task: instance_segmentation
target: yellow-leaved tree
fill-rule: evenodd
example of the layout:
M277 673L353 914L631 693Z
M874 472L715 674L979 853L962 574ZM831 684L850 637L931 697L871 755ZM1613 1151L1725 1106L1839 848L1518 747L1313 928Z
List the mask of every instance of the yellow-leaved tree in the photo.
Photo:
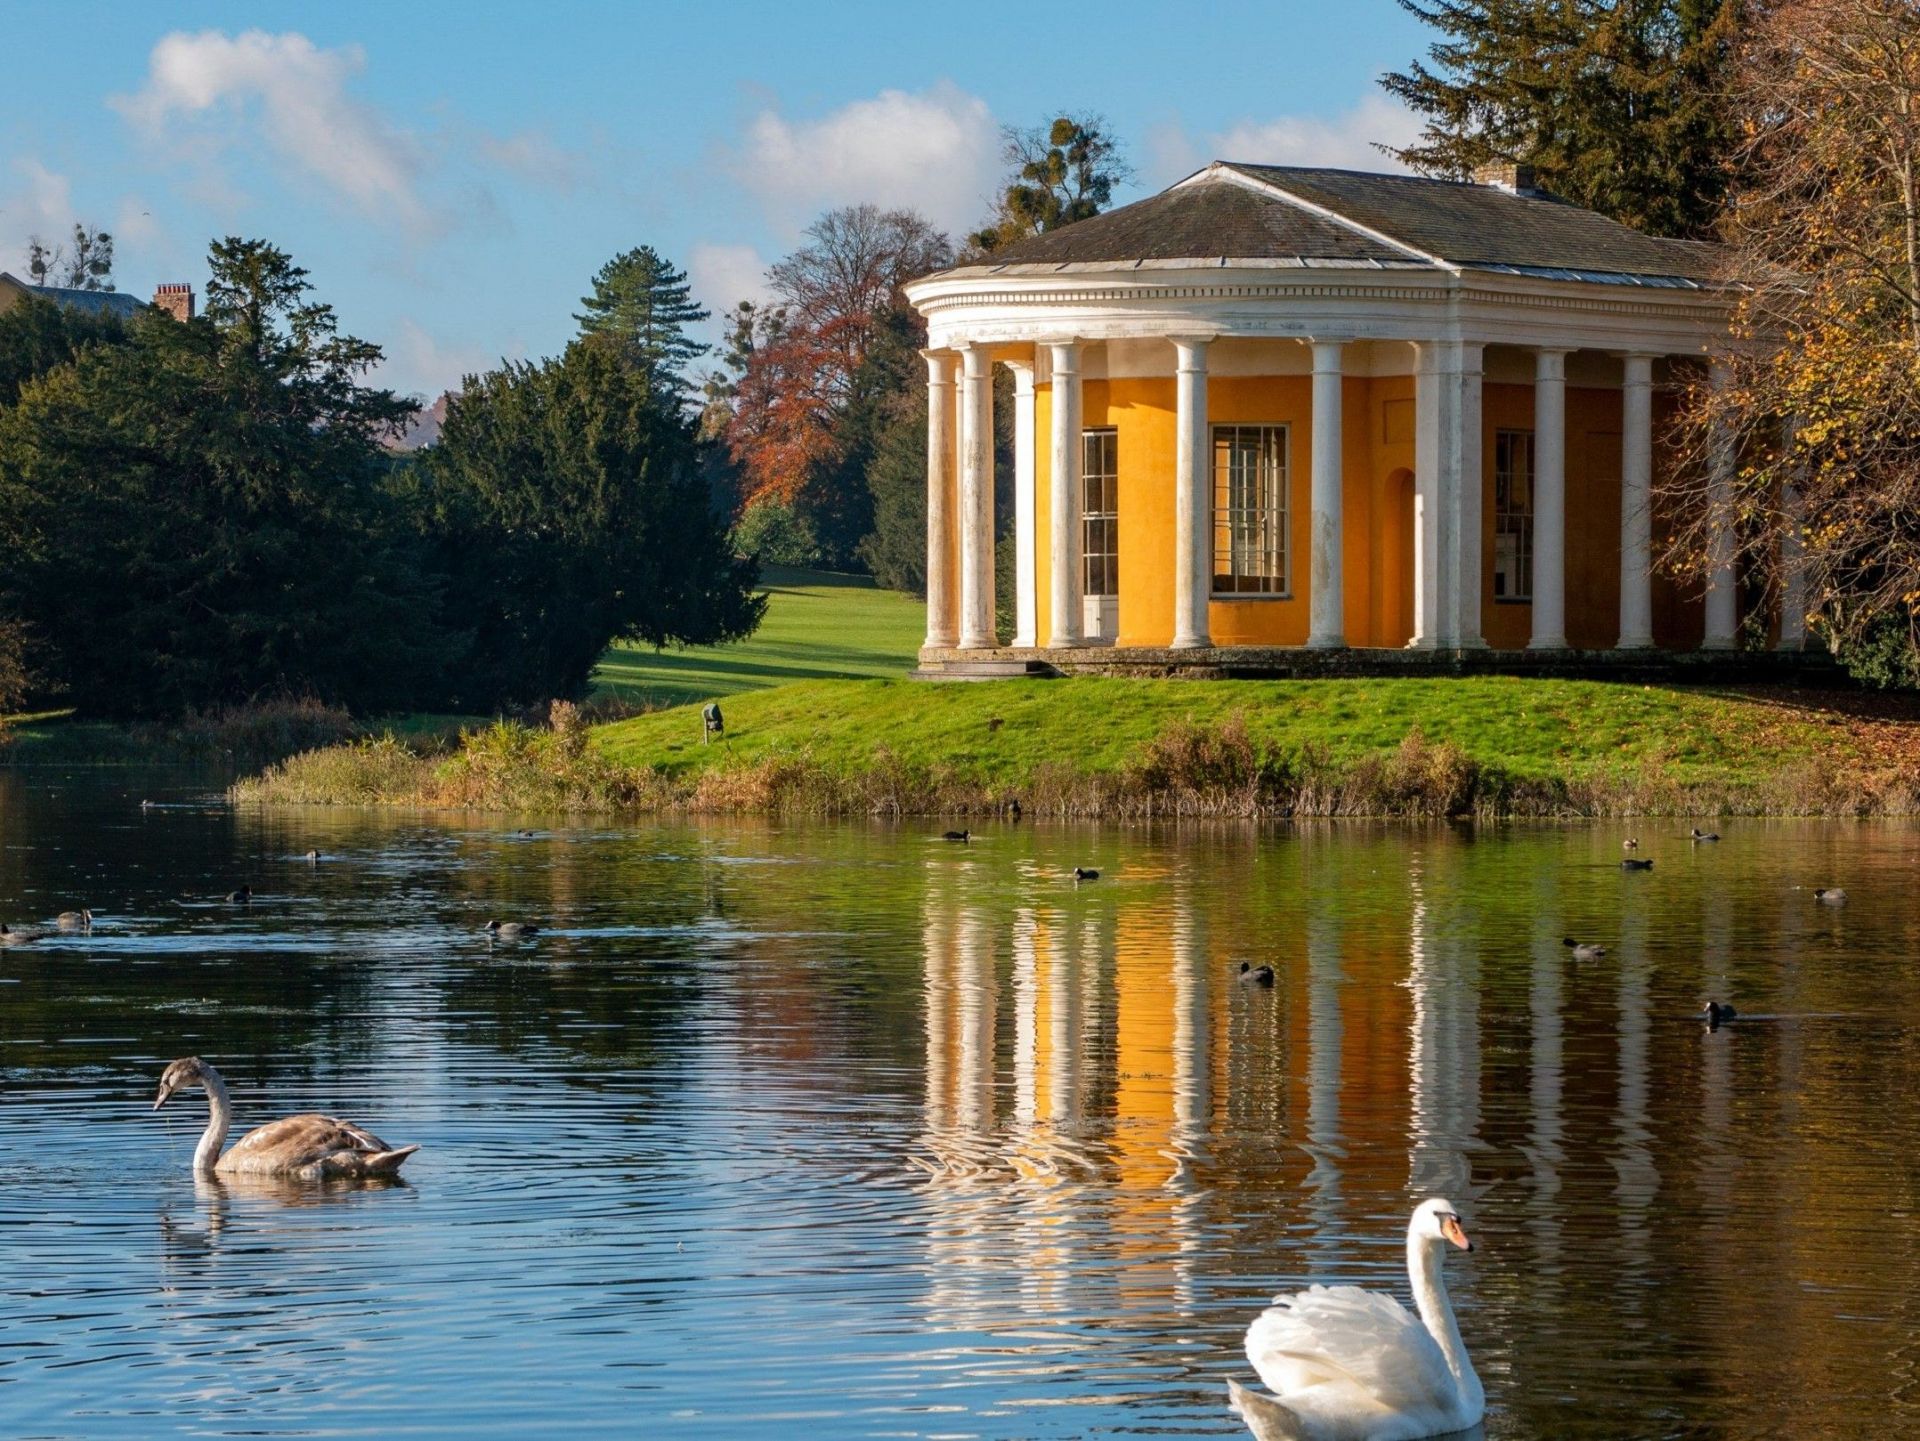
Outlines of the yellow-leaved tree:
M1724 225L1730 279L1740 287L1724 385L1696 384L1687 400L1677 459L1664 484L1666 508L1675 518L1665 561L1675 571L1704 577L1715 561L1714 533L1728 534L1749 587L1803 596L1807 623L1857 675L1882 684L1920 685L1920 7L1911 0L1780 0L1749 9L1733 94L1740 142ZM1711 483L1715 450L1736 457L1730 483Z

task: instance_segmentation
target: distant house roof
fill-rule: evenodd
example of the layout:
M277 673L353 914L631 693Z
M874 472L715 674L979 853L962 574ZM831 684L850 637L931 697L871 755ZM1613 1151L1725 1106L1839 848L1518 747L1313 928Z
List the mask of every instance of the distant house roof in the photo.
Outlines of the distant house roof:
M130 318L143 304L136 296L119 292L36 285L18 278L7 272L0 271L0 282L7 282L29 296L91 313L109 313Z
M1719 248L1708 243L1653 238L1543 192L1401 175L1218 162L1154 197L1005 247L970 269L980 271L1175 261L1370 268L1460 268L1567 279L1693 288L1714 284Z

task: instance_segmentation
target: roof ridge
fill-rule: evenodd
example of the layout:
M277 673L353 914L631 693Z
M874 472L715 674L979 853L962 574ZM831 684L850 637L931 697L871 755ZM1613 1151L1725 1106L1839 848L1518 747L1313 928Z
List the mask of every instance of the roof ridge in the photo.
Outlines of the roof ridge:
M1457 273L1459 267L1443 257L1420 248L1384 231L1363 224L1329 207L1307 199L1269 180L1250 174L1239 164L1215 160L1209 166L1169 188L1178 189L1209 179L1239 185L1276 198L1374 241L1395 248L1408 256ZM1365 176L1368 172L1355 172L1341 172Z

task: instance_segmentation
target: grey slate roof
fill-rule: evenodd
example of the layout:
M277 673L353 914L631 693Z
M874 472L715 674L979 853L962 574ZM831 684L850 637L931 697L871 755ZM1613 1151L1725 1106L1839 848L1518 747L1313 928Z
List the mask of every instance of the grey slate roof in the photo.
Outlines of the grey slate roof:
M0 278L10 281L30 296L91 313L111 313L128 319L141 308L142 302L134 295L119 292L36 285L0 271Z
M1649 237L1598 214L1542 193L1520 194L1470 183L1363 172L1223 163L1147 200L1005 247L979 267L1109 264L1177 259L1361 266L1426 266L1436 262L1464 268L1636 284L1698 286L1714 282L1717 246ZM1236 183L1236 174L1258 184Z

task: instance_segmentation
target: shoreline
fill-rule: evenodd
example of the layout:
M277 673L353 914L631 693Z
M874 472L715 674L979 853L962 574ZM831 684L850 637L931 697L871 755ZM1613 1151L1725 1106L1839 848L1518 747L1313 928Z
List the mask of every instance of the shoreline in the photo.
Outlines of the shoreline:
M386 735L305 751L232 785L228 799L239 805L353 805L555 813L984 818L1000 816L1113 821L1176 818L1600 819L1651 816L1893 817L1920 814L1920 719L1909 702L1851 693L1742 693L1502 679L1486 682L1312 682L1018 681L949 686L883 681L812 682L727 698L729 739L701 746L697 705L594 726L563 705L550 728L497 722L444 744Z

